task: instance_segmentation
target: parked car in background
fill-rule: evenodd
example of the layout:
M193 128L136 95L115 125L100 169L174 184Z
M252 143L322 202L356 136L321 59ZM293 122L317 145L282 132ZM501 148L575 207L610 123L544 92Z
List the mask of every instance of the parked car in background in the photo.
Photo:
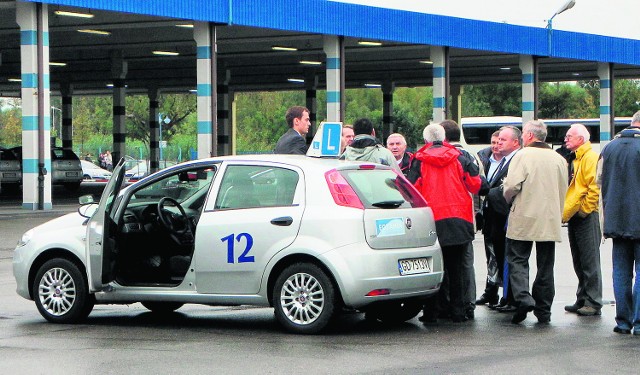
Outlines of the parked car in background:
M33 301L45 320L56 323L74 323L86 318L96 304L129 304L138 302L156 314L178 310L184 304L273 306L278 322L288 331L308 334L322 331L342 311L358 311L384 323L397 323L412 319L419 313L425 301L437 293L443 278L443 263L432 211L420 194L406 179L384 165L275 154L220 157L190 161L162 170L124 188L124 161L118 162L98 204L88 196L82 197L79 211L50 221L25 233L20 240L13 256L13 270L19 295Z
M83 174L83 180L87 181L104 182L108 181L112 177L112 172L110 172L89 161L85 160L80 160L82 168Z
M76 154L70 150L57 147L51 147L51 171L47 171L51 176L52 184L57 185L63 185L70 190L77 190L79 187L83 179L83 172L80 160ZM20 163L20 168L22 171L22 147L18 146L11 149ZM20 179L20 184L22 184L22 179Z
M13 150L1 147L0 148L0 189L18 189L22 181L22 172L21 161Z

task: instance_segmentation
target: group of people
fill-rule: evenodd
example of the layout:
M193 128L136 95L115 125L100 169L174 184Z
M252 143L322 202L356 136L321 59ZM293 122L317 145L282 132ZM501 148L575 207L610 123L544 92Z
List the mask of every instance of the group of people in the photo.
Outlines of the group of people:
M492 135L491 146L473 155L461 148L459 125L451 120L426 126L423 132L425 145L413 154L406 151L407 144L403 135L395 133L388 136L386 148L377 138L371 120L364 118L343 127L341 159L367 161L387 165L405 176L428 201L433 212L439 241L442 248L445 277L438 296L426 304L420 321L431 322L443 317L459 323L473 318L475 305L485 305L500 312L513 313L511 323L520 324L531 311L542 324L550 322L552 304L555 294L554 274L555 243L561 241L563 223L567 225L574 270L578 279L575 303L565 306L565 311L582 316L600 315L602 306L602 282L600 256L602 236L613 239L613 282L616 305L616 333L640 335L640 227L637 223L640 216L640 172L640 110L633 117L629 128L625 129L598 154L591 147L589 132L584 125L575 124L566 132L564 147L571 152L563 157L546 143L547 129L543 121L527 121L521 129L511 126L503 127ZM310 125L308 108L292 106L286 116L290 130L281 137L275 149L276 153L306 153L305 137ZM476 299L473 241L476 231L481 229L484 237L487 277L482 295ZM529 282L529 262L534 242L536 246L537 273L531 289Z
M100 153L98 158L99 166L104 169L111 171L113 170L113 164L112 155L109 149L104 152Z

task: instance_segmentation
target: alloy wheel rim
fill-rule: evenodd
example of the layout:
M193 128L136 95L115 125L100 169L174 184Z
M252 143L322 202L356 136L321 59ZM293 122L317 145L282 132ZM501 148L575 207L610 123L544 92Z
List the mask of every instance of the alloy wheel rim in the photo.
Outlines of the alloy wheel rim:
M280 300L282 310L290 321L296 324L303 325L307 325L316 321L322 313L324 306L324 291L319 281L314 277L306 273L296 273L288 278L281 289Z
M38 290L38 294L39 300L43 308L50 314L56 316L61 316L67 313L73 307L77 294L75 284L73 278L65 269L59 268L54 268L47 271L40 280Z

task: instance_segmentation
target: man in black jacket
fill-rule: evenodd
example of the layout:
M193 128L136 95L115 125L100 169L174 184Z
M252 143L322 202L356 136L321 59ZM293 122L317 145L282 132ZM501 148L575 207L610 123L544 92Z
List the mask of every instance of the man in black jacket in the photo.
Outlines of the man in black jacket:
M483 232L490 238L495 254L498 271L497 275L503 279L503 298L498 305L498 291L500 286L500 279L492 285L488 285L480 299L475 303L479 304L493 303L489 306L503 312L515 312L515 307L508 305L511 300L508 292L507 277L505 277L505 266L506 223L509 211L509 207L502 194L502 183L507 174L511 159L521 147L521 130L511 125L500 129L498 140L498 148L502 156L501 161L494 171L489 171L488 179L490 188L484 202L483 214L485 221Z
M305 137L309 130L310 124L309 110L307 108L299 106L295 106L288 109L285 116L289 130L279 138L275 148L274 153L279 154L296 154L305 155L308 148Z

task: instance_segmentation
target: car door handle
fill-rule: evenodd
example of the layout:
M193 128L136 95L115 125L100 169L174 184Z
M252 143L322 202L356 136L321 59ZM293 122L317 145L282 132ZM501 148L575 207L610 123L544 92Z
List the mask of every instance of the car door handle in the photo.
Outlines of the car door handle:
M292 224L293 223L293 219L290 217L280 217L271 220L271 224L279 226L288 226Z

